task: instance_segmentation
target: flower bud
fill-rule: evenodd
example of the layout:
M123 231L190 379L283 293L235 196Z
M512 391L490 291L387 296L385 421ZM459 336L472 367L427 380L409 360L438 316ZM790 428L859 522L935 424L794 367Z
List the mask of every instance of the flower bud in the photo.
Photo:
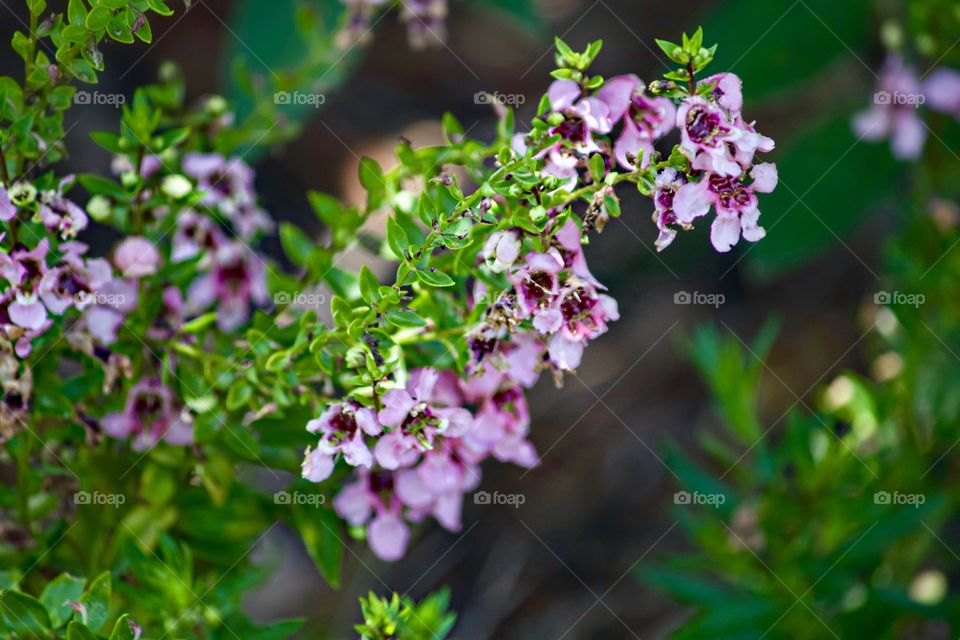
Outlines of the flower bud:
M95 220L101 222L105 220L110 216L112 207L109 199L102 195L96 195L91 198L87 204L87 213Z
M167 196L175 200L179 200L185 197L191 193L193 189L193 184L185 177L179 174L175 174L164 177L161 186L161 191Z

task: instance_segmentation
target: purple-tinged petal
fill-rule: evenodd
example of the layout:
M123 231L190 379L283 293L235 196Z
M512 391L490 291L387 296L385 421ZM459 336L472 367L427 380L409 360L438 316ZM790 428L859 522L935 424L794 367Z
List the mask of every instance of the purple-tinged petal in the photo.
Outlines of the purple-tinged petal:
M561 334L556 334L551 339L548 347L548 351L551 362L561 370L572 371L576 369L580 364L584 347L582 342L571 340L565 337Z
M683 224L690 224L697 218L707 214L712 204L708 187L708 179L704 178L699 183L687 183L678 188L673 200L673 209L679 222Z
M387 561L395 561L400 559L405 553L409 539L410 532L407 526L398 515L391 512L387 512L379 515L372 521L368 528L368 539L371 550L381 559Z
M8 306L8 311L11 321L15 324L26 329L33 330L39 330L47 319L47 311L43 304L38 301L25 304L15 301Z
M776 165L772 163L763 163L753 166L752 173L753 180L752 187L753 191L761 193L770 193L774 191L778 183L778 173Z
M429 490L427 486L421 479L417 471L412 469L404 469L397 472L394 477L394 482L395 494L405 505L414 509L424 509L430 506L433 502L435 498L433 493Z
M734 215L718 215L714 220L711 227L711 241L715 249L719 252L728 252L739 240L741 229L741 224L738 216Z
M371 409L362 406L355 411L355 418L358 425L362 431L368 435L373 436L379 435L382 431L382 427L377 419L377 414Z
M548 95L552 108L556 111L561 111L572 106L581 95L581 90L579 85L575 82L571 80L556 80L549 86Z
M384 394L383 399L384 408L379 413L379 421L381 425L389 427L399 427L403 422L416 404L414 400L407 391L400 389L391 389Z
M105 433L115 438L126 438L132 433L135 427L134 421L125 413L112 413L107 415L101 420L101 424Z
M374 497L366 487L366 476L361 476L361 480L345 485L333 501L333 507L337 514L351 525L356 526L364 524L369 518L374 506Z
M642 84L639 78L633 75L622 75L608 79L604 85L598 90L596 97L602 101L608 106L611 120L615 122L621 119L628 108L634 92Z
M312 482L321 482L330 477L335 465L334 458L318 449L311 450L308 446L301 469L301 476Z

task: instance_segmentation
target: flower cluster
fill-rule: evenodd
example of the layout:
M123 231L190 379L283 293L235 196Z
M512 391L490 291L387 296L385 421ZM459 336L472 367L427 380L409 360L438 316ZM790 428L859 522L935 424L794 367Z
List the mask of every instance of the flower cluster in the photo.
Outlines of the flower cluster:
M24 359L32 352L32 341L51 328L53 316L63 316L70 309L84 310L94 302L100 289L114 278L108 262L101 258L85 258L88 246L71 238L88 223L87 217L81 208L64 197L62 189L73 181L69 177L55 190L39 192L31 183L18 183L8 191L0 185L0 217L8 221L19 219L40 221L49 231L69 240L58 244L56 237L38 238L34 235L32 249L18 242L6 253L0 251L0 275L8 286L0 296L0 328L6 338L15 344L16 355Z
M335 403L306 427L321 436L316 448L308 448L303 465L303 477L318 483L330 476L338 458L357 468L357 480L344 486L334 501L334 510L353 526L367 526L369 545L380 558L394 561L403 555L410 535L405 520L418 522L429 515L453 532L461 528L461 508L464 494L475 489L480 479L479 463L491 456L528 467L537 465L537 457L527 438L529 415L523 392L499 371L464 382L452 372L425 368L411 371L405 387L388 390L379 402L379 412L351 400Z
M921 115L920 108L925 105L936 111L944 113L960 120L960 73L950 69L939 68L923 78L897 54L890 54L880 71L872 105L853 119L854 132L863 139L871 141L890 139L893 156L901 160L914 160L920 156L926 141L928 129Z
M301 474L310 481L323 482L333 474L339 460L354 468L355 479L334 500L334 509L351 525L365 528L371 548L381 558L392 560L403 555L410 536L408 523L431 516L450 531L460 529L463 495L478 486L481 463L488 457L530 468L540 461L528 437L530 417L524 393L548 370L557 384L581 364L585 347L619 318L618 304L589 270L583 244L587 234L621 213L614 185L630 181L654 198L661 250L673 240L676 226L687 228L715 206L712 239L717 251L728 251L742 235L752 242L763 237L756 194L773 191L778 178L774 164L754 163L756 153L772 151L774 144L743 118L740 79L729 73L690 83L689 92L673 84L670 95L657 95L633 74L606 79L586 73L600 43L579 54L558 41L558 69L529 132L505 137L510 146L497 154L503 182L498 189L486 183L469 197L461 194L453 176L443 172L432 182L447 188L467 205L441 215L444 222L419 217L443 241L417 249L394 220L388 226L388 243L396 257L412 264L436 245L462 247L462 231L476 224L479 250L470 254L473 263L459 329L467 344L466 360L454 368L416 368L405 374L382 368L360 394L346 385L346 398L330 403L306 428L320 439L306 451ZM364 303L376 308L382 302L379 284L360 274ZM692 69L702 69L713 53L686 38ZM655 145L677 126L682 141L664 161ZM410 331L431 335L432 317ZM432 284L444 281L418 268L418 278ZM425 193L412 193L397 201L424 201ZM373 349L368 356L375 363L384 356ZM573 209L580 202L588 204L581 215ZM403 307L406 293L403 289L395 294ZM371 312L374 326L383 318L379 312Z
M483 321L466 333L472 358L465 378L449 370L438 372L428 368L412 371L405 387L388 390L378 402L379 412L352 399L335 403L306 427L322 437L315 448L308 449L303 466L303 477L318 483L331 475L337 458L359 469L357 481L348 485L333 503L338 513L352 525L368 525L369 545L380 558L392 560L403 555L410 534L404 520L419 522L428 514L450 530L460 530L463 495L476 487L480 477L479 465L488 457L530 468L538 464L538 456L527 438L530 420L524 389L535 385L541 370L550 367L556 372L573 371L580 363L585 344L605 332L608 323L619 318L616 303L590 273L581 247L581 231L571 217L554 232L552 244L545 252L530 251L519 260L525 241L517 229L491 233L479 258L492 272L505 274L513 289L500 295L500 303L491 306ZM475 288L475 299L489 294L480 283Z
M654 219L660 232L655 246L661 250L673 243L677 227L688 229L696 219L715 209L716 215L711 226L711 241L716 251L727 252L742 238L754 243L764 237L765 231L759 224L758 193L771 193L777 185L777 169L773 163L754 164L755 153L773 151L775 141L758 133L753 124L744 121L741 111L743 103L740 78L727 72L710 77L697 84L701 91L683 99L676 115L676 122L681 134L680 151L689 162L689 172L683 173L672 167L666 167L657 174L653 196L655 208Z

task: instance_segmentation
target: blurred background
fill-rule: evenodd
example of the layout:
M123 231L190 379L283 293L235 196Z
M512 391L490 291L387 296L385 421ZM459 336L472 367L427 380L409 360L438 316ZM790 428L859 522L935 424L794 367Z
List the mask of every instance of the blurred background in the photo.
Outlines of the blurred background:
M587 250L592 270L620 303L622 320L587 352L582 368L558 390L545 377L531 396L532 436L544 463L532 472L493 463L485 467L483 489L522 497L522 504L465 504L463 532L451 535L432 523L422 527L403 562L380 563L359 543L347 552L342 589L334 591L322 581L295 535L276 528L255 552L262 562L279 566L279 572L247 599L253 616L262 621L303 614L332 637L349 637L358 594L391 589L419 596L449 584L460 619L455 638L663 638L686 614L637 578L637 570L666 551L683 551L685 543L677 523L672 448L695 453L694 438L716 422L703 385L685 351L694 327L709 322L748 341L771 316L783 322L760 387L761 416L774 435L785 406L810 403L813 391L843 367L859 368L857 311L878 287L879 238L896 222L888 204L897 168L886 146L857 142L850 129L850 116L868 105L882 53L875 41L878 27L865 0L729 0L492 0L452 0L444 40L418 50L408 46L406 28L393 14L378 21L371 41L350 51L317 77L324 104L297 113L304 127L301 137L277 149L250 151L265 208L278 220L295 222L319 240L325 234L305 200L308 188L327 191L352 201L362 196L355 178L359 156L370 155L389 167L392 150L402 135L417 146L438 141L442 112L454 112L472 137L489 138L496 124L492 107L476 97L482 92L514 96L520 123L530 118L550 81L553 35L559 35L576 49L600 37L605 42L595 70L607 76L634 72L648 82L669 69L653 38L673 39L703 23L707 42L721 44L713 71L730 70L744 78L745 115L778 144L769 159L780 166L781 187L760 202L768 238L720 256L710 248L705 227L681 236L664 254L655 253L651 204L636 193L623 193L623 212ZM230 69L241 58L255 80L304 55L293 32L293 2L195 0L188 12L154 23L154 45L105 49L109 64L101 90L132 96L134 88L153 80L163 60L180 64L194 100L217 92L246 107ZM111 158L89 141L89 131L115 128L119 114L103 107L79 107L68 114L69 171L107 172ZM0 38L9 39L19 20L17 10L0 6ZM0 73L17 73L19 63L8 50L0 61ZM333 16L343 8L336 1L315 0L321 12ZM709 295L720 304L697 304Z

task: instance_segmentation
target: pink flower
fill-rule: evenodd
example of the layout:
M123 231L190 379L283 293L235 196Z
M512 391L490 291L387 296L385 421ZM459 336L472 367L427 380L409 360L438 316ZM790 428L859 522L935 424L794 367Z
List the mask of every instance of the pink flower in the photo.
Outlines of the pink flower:
M154 244L142 236L132 236L123 240L116 249L114 255L114 261L122 276L136 279L155 274L160 264L160 256Z
M553 133L558 133L567 141L573 143L580 153L589 153L599 149L593 141L591 133L607 134L612 129L613 123L608 105L597 97L585 97L579 84L571 80L554 80L548 91L548 98L553 111L562 114L564 118L563 122L553 129Z
M41 280L38 291L45 306L52 314L61 315L72 306L82 310L94 302L96 293L113 278L109 262L101 258L84 260L81 256L87 251L87 245L77 242L69 242L61 245L60 249L64 252L60 265L47 271Z
M661 97L646 96L642 80L632 75L610 78L597 93L597 98L608 105L611 120L615 123L622 118L624 125L621 133L614 145L614 153L619 163L624 167L631 170L637 169L637 159L642 158L641 167L648 166L654 142L665 135L673 128L676 117L676 108L671 100Z
M217 324L222 331L232 331L248 320L251 305L266 305L269 300L263 260L251 250L240 243L232 242L221 246L212 256L212 271L199 276L190 286L187 292L184 314L190 316L202 312L216 302L218 306Z
M332 472L336 457L339 453L347 463L353 466L372 467L373 457L364 440L364 435L375 436L381 432L381 428L377 421L375 412L354 401L334 403L318 418L307 423L307 431L321 434L321 438L316 448L312 452L308 448L303 467L303 476L314 482L324 481Z
M659 235L655 242L656 249L661 252L672 243L675 238L677 231L673 227L680 224L679 220L674 210L674 200L677 190L686 183L686 179L673 168L667 167L659 172L655 180L655 189L653 195L655 210L653 217L659 231Z
M371 549L381 560L394 561L403 556L409 542L410 532L402 517L400 501L394 495L394 479L392 474L369 472L359 467L357 480L344 486L333 502L334 510L352 526L367 526L367 539Z
M174 404L174 393L157 378L145 378L132 387L128 394L125 407L122 412L109 414L103 418L102 425L105 432L113 438L125 438L133 436L133 449L138 450L146 450L161 440L173 445L185 445L193 443L193 430L192 419L186 409L178 409Z
M78 233L87 227L89 221L86 213L77 205L63 195L64 190L72 184L74 180L73 176L66 176L59 184L57 190L46 191L41 194L39 199L40 205L38 213L41 220L48 231L59 233L63 239L75 238Z
M378 463L386 469L395 469L415 463L420 453L431 449L436 438L440 435L453 438L461 436L471 428L472 418L468 410L456 406L446 407L437 406L438 399L457 403L460 399L453 395L454 391L443 387L444 379L434 369L421 369L412 372L406 389L392 389L386 392L382 399L383 406L378 416L380 424L392 430L378 440L374 453Z
M11 220L16 215L17 211L10 198L7 189L0 185L0 220L5 222Z
M49 245L47 238L43 238L34 249L16 248L9 255L0 251L0 275L10 283L12 298L7 307L7 314L11 323L24 329L38 331L47 321L47 311L38 296L40 285L49 269L46 262Z
M531 253L526 256L524 265L509 275L509 279L516 292L519 306L520 317L529 318L537 312L549 308L558 291L558 275L564 265L563 257L555 249L547 253Z
M932 72L923 85L923 93L926 98L926 103L932 109L949 114L960 120L960 73L951 69L941 68Z
M719 73L700 81L697 85L714 85L712 92L713 100L726 110L734 120L739 116L743 106L742 81L738 76L732 73Z
M705 171L728 177L737 177L752 163L755 151L768 152L774 149L773 140L756 132L752 125L745 122L739 117L732 121L721 107L698 96L685 98L677 112L677 124L681 131L681 150L691 161L692 168L699 171Z
M920 83L913 68L905 65L898 55L890 55L881 71L877 90L874 96L874 104L867 110L857 115L853 122L854 131L862 138L871 141L878 141L890 137L894 157L903 160L910 160L919 157L926 139L926 130L918 114L916 98L920 95Z
M711 227L711 241L717 251L728 252L739 240L741 233L746 240L754 242L764 237L766 231L758 225L759 211L756 193L769 193L775 189L778 179L776 166L768 162L754 166L751 172L752 182L745 184L745 176L731 178L710 173L698 182L685 184L677 190L673 203L678 222L687 226L697 218L707 214L711 206L716 206L717 215Z
M174 262L178 262L188 260L205 253L199 264L204 267L209 263L209 254L214 252L225 243L224 234L214 220L207 215L199 213L191 209L187 209L177 214L176 229L173 239L170 259Z
M256 194L254 188L254 170L240 158L227 158L217 153L200 153L194 152L184 155L183 169L186 174L197 180L199 190L205 192L201 203L221 212L234 226L241 239L249 239L259 231L271 231L274 223L265 212L256 206Z

